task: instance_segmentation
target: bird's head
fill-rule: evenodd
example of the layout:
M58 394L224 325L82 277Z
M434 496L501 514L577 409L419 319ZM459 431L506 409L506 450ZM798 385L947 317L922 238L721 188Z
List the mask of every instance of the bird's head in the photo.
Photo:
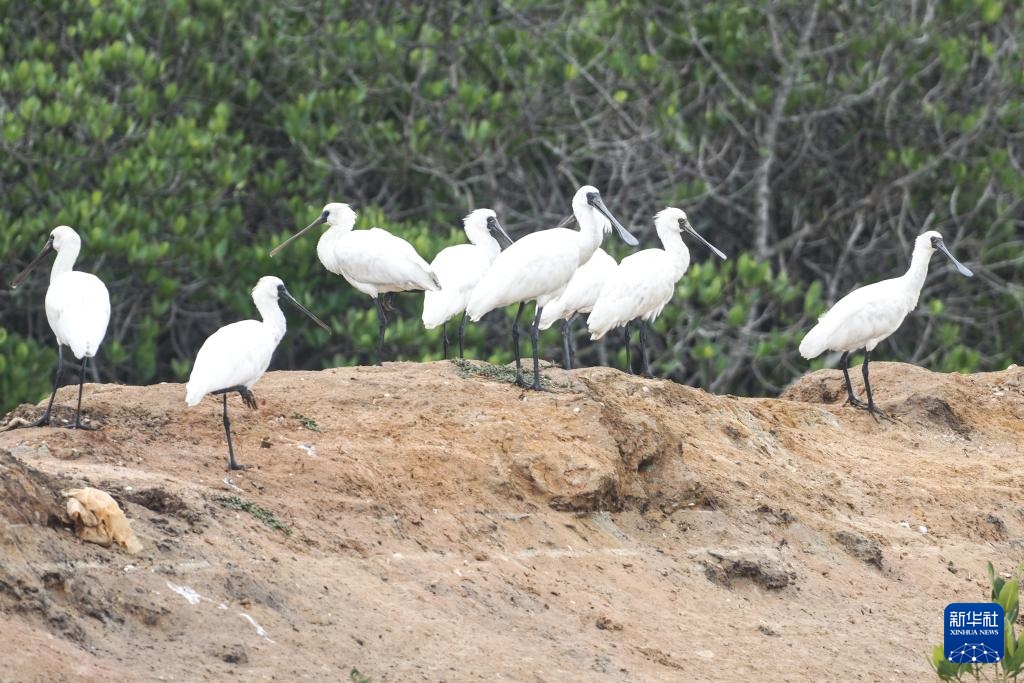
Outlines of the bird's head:
M667 207L655 215L655 224L659 231L664 230L668 230L678 232L686 232L694 236L705 245L716 255L726 261L727 256L698 233L690 223L686 214L683 210L675 207Z
M65 225L61 225L53 229L50 234L50 239L52 242L52 248L57 251L74 244L81 245L81 240L77 232L70 227Z
M488 236L503 240L510 245L512 241L499 222L496 214L492 209L482 208L473 211L464 218L464 229L470 241L475 244L479 244Z
M588 218L591 223L600 227L604 234L608 233L614 228L622 241L631 246L636 246L640 243L629 231L624 228L605 205L600 193L596 187L589 185L585 185L578 189L573 198L572 203L573 211L582 230Z
M318 220L321 223L326 223L333 227L337 227L350 228L354 226L357 214L348 204L336 202L332 202L325 205Z
M252 296L258 307L261 302L269 301L276 302L280 299L289 301L318 325L330 333L330 327L298 302L289 292L280 278L273 276L262 276L252 291Z
M356 214L348 204L333 202L325 205L319 216L311 223L297 233L293 235L272 250L270 256L274 256L286 246L313 228L326 223L333 228L340 228L344 230L351 230L355 223Z
M961 263L953 256L945 245L941 233L931 230L923 233L916 238L915 243L915 251L920 250L924 251L929 255L937 249L946 255L962 275L969 277L973 276L973 272Z
M80 237L73 229L64 224L53 229L42 249L37 255L12 281L10 287L14 289L21 285L33 269L52 251L59 251L64 248L78 248L81 243Z

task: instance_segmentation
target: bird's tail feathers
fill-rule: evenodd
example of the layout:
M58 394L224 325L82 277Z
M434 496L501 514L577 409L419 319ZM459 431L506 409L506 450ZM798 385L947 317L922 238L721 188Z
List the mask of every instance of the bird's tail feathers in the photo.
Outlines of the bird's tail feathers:
M799 346L799 352L804 359L811 359L817 357L827 349L829 332L831 332L824 321L820 322L806 334Z
M539 329L544 330L548 329L557 321L563 318L565 313L564 306L561 302L556 300L543 308L541 317L539 323Z
M190 407L197 405L202 399L205 393L190 383L186 385L186 404Z
M462 301L457 297L448 292L427 290L424 295L424 303L422 317L422 321L426 329L433 329L448 321L455 315L463 310Z

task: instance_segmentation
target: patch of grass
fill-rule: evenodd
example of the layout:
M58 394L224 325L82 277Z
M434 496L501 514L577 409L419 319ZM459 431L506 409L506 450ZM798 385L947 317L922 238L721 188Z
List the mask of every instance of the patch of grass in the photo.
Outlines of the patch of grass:
M514 384L516 375L514 367L506 365L496 365L484 362L473 362L463 359L450 359L455 366L460 378L479 377L492 381ZM572 382L556 382L545 376L542 370L541 377L541 387L550 390L556 387L572 389ZM524 377L527 382L532 382L533 377L532 370L532 363L524 363Z
M269 527L282 532L287 536L291 536L291 530L271 512L259 505L253 502L245 500L237 496L222 496L215 499L218 503L227 508L233 509L246 512L257 518Z
M353 667L350 672L349 676L351 681L354 683L372 683L372 679L369 677L361 673L357 668Z
M316 432L322 432L317 423L314 419L296 412L291 415L291 418L299 420L303 427L308 430Z

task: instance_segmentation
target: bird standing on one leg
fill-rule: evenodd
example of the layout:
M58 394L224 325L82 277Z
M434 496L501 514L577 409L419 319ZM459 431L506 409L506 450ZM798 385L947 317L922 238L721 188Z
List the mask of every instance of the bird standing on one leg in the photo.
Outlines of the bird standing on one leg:
M54 229L41 252L11 283L11 288L17 288L27 277L30 271L52 251L58 252L51 271L50 281L45 300L45 308L48 322L58 341L58 366L46 411L32 426L50 425L54 397L63 377L64 365L63 349L66 345L80 362L78 400L72 428L93 428L81 423L81 405L85 374L89 360L95 356L104 337L109 322L111 309L108 291L102 281L93 274L72 270L81 248L81 238L71 227L61 225Z
M954 258L944 244L942 237L937 231L927 231L916 238L910 266L904 275L864 286L856 289L838 301L805 336L799 346L799 352L806 359L812 359L827 350L842 352L841 362L849 404L865 409L874 416L888 417L874 402L868 372L870 355L876 346L898 329L909 312L916 308L927 273L930 258L936 249L942 251L952 262L960 273L968 277L974 275L970 270ZM862 371L868 402L864 403L854 394L848 371L849 355L860 348L866 349Z
M382 350L387 319L380 298L380 294L416 290L437 290L441 287L430 267L408 242L382 229L354 230L356 214L346 203L329 203L324 208L319 217L309 225L269 252L272 257L293 241L318 225L326 224L330 226L319 239L317 249L318 258L327 270L343 277L354 287L374 299L378 317L378 338L376 364L382 365Z
M720 258L726 259L725 255L696 232L683 211L669 206L655 216L655 226L664 249L646 249L627 256L604 281L587 322L593 340L599 339L613 329L624 325L627 371L631 373L629 350L629 327L631 321L639 319L641 348L645 376L652 376L646 330L646 325L657 318L674 293L676 284L686 272L690 262L690 252L681 238L684 230L702 242Z
M263 276L252 291L252 298L263 320L244 320L221 327L204 342L198 353L186 387L186 402L189 407L197 405L206 394L222 395L223 421L228 447L228 467L233 470L243 468L235 460L228 415L227 394L237 392L250 409L256 409L257 405L251 389L268 368L273 354L286 331L286 319L279 305L279 297L288 300L318 325L330 333L330 328L298 302L288 291L280 279L272 276Z
M623 241L634 247L639 242L612 215L604 203L598 190L592 186L584 186L577 191L572 201L573 211L580 231L557 227L528 234L501 252L471 295L466 311L471 321L477 322L489 311L515 303L519 303L512 330L516 367L516 383L524 387L518 340L518 324L526 302L536 300L536 310L531 330L534 364L534 380L530 388L541 390L539 359L539 325L544 306L562 293L575 271L589 260L613 226Z
M474 288L483 277L502 249L494 235L500 236L511 246L512 241L498 221L495 212L490 209L476 209L464 218L464 230L471 244L460 244L445 248L438 253L429 266L442 286L438 291L425 291L422 318L425 329L434 329L439 325L443 326L444 358L448 357L447 321L459 313L463 313L459 328L459 358L464 356L463 341L466 305Z

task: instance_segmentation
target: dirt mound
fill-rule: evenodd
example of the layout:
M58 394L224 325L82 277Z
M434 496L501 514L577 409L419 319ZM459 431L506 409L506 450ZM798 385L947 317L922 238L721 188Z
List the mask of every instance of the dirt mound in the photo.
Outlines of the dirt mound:
M576 371L544 370L551 392L526 392L501 381L503 370L474 363L394 364L382 367L270 373L256 387L258 412L230 398L238 459L253 469L228 473L218 401L186 409L183 386L86 386L85 406L102 430L24 429L0 433L0 601L0 679L261 677L340 679L354 669L376 681L502 678L513 680L793 680L921 678L929 672L925 656L941 637L941 611L948 601L982 599L987 589L983 563L1024 559L1024 499L1018 476L1024 461L1024 369L973 375L942 375L899 364L872 364L873 388L891 423L842 405L841 373L823 370L800 379L779 399L740 399L597 368ZM145 549L137 556L82 543L64 525L58 491L88 485L108 491L125 510ZM67 387L57 397L66 406L77 388Z

